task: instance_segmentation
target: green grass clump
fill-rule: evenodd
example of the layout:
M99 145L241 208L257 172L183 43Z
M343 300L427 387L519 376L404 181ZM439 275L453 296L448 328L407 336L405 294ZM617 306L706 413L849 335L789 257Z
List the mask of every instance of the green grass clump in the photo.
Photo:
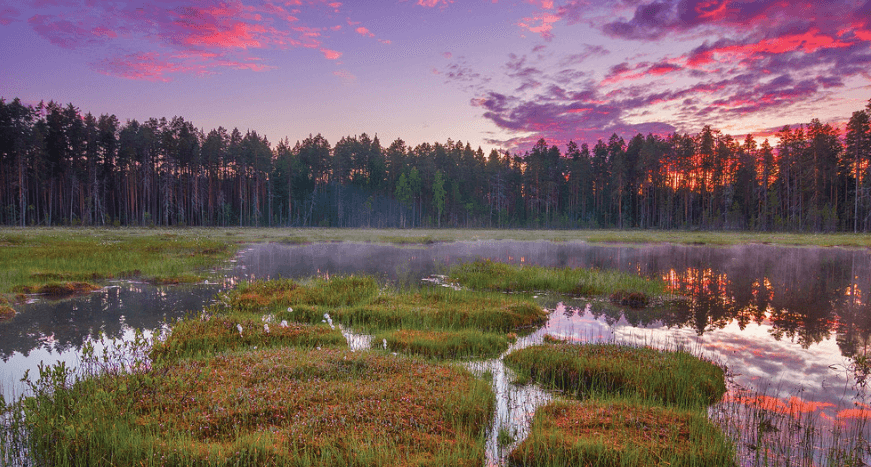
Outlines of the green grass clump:
M518 266L486 260L478 260L473 262L460 264L450 269L449 277L469 289L508 292L555 292L576 295L608 295L615 292L644 295L648 297L664 293L664 284L660 281L656 281L617 271L606 271L578 268L550 268L532 265Z
M530 434L509 456L508 463L512 466L534 467L579 466L616 467L631 466L707 467L734 466L734 451L720 430L708 420L704 413L691 410L646 405L623 400L597 400L584 402L572 401L553 402L537 410L532 423Z
M256 348L285 347L346 347L348 343L340 331L331 329L325 325L316 325L293 323L287 323L283 326L279 323L264 323L261 319L233 316L215 316L204 319L190 318L179 321L173 326L171 334L164 340L156 342L151 353L153 361L173 361L180 358L209 356L219 352Z
M723 368L698 358L686 351L664 351L651 348L611 344L591 344L550 343L529 347L509 354L504 359L507 364L525 376L535 381L579 395L594 397L619 395L638 398L649 402L684 407L704 407L720 400L726 391Z
M234 310L251 312L274 311L287 306L298 305L324 306L328 308L345 307L365 303L379 292L378 283L370 276L338 276L330 279L315 278L310 284L303 286L292 280L280 279L265 281L257 281L241 285L228 295L229 303Z
M474 329L487 332L506 332L533 328L544 324L548 314L527 298L507 296L500 294L448 290L444 288L412 290L381 290L372 277L348 276L329 279L316 279L306 285L284 279L256 282L241 286L227 295L228 306L233 312L273 313L278 321L284 320L305 323L320 323L326 312L337 322L362 330L409 329L429 329L452 330Z
M177 233L166 233L135 229L112 230L104 229L37 229L11 229L4 232L0 229L0 294L23 288L37 288L53 282L82 282L118 278L140 277L146 280L155 279L185 279L190 276L202 281L201 271L232 257L238 246L222 238L202 236L203 230L181 230Z
M442 329L447 330L474 329L486 332L505 332L535 328L545 323L548 315L537 305L527 299L502 295L450 290L439 288L430 290L426 289L413 292L386 292L381 294L366 305L336 310L336 315L340 321L361 329L372 330L391 328L414 329Z
M382 353L330 349L318 350L274 349L223 355L207 360L188 360L138 373L88 378L70 386L55 384L51 394L39 394L25 401L25 414L34 456L40 464L106 466L124 465L261 466L479 466L484 456L484 436L495 402L488 385L461 368Z
M406 329L375 334L372 342L374 348L380 348L385 340L389 350L403 353L407 353L442 359L477 358L489 358L496 357L508 349L508 338L503 334L485 333L475 330L441 331L412 330Z

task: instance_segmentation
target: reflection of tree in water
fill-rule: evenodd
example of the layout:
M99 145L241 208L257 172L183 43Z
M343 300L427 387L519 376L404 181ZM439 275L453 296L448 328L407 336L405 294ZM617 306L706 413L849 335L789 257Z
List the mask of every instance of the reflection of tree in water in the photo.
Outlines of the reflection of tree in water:
M676 293L682 294L683 298L641 310L624 309L600 303L593 307L592 315L611 325L623 318L632 326L645 327L657 322L670 327L691 327L700 335L723 327L735 321L742 330L751 324L769 324L772 328L770 332L775 339L789 339L805 348L821 342L835 332L843 355L850 356L867 351L871 329L871 305L867 302L871 289L871 257L867 252L836 249L780 248L761 246L748 246L728 248L698 248L674 246L601 252L588 256L595 267L617 267L621 269L664 279Z
M61 352L79 349L83 343L100 333L109 338L120 338L126 329L155 329L162 322L183 316L187 313L199 311L218 290L218 286L174 287L155 287L142 284L124 284L119 288L109 288L88 295L60 301L42 300L38 302L18 307L19 314L12 320L0 325L0 357L6 362L15 351L27 355L34 349L45 349L54 352Z

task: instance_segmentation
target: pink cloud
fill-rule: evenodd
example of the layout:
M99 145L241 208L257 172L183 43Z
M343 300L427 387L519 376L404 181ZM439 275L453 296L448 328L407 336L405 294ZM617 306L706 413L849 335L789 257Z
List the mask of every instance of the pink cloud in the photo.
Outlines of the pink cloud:
M339 78L343 83L348 84L352 84L356 81L357 77L351 73L346 70L337 70L332 73Z
M553 28L553 24L559 21L561 17L557 15L549 13L542 13L531 17L522 18L524 19L516 24L517 25L533 33L539 34L544 40L549 40L553 38L552 30Z
M361 26L361 27L356 28L356 32L361 35L365 37L372 37L376 36L372 33L366 28Z
M92 64L92 68L101 73L112 76L117 76L130 79L153 81L170 81L165 75L169 72L185 71L178 65L161 58L154 52L148 53L138 53L104 59L96 63Z
M443 7L445 7L452 3L455 0L418 0L417 4L421 6L430 8L435 7L440 5Z
M342 53L337 51L322 48L322 49L319 50L322 52L326 59L332 60L336 60L340 58L342 55Z
M2 6L0 9L0 24L4 25L8 25L17 20L20 13L17 9L9 6Z
M53 0L36 0L29 5L36 10L28 14L30 27L38 34L57 46L70 49L102 46L108 58L94 62L93 67L103 73L135 79L164 80L167 73L210 73L222 68L258 71L271 69L270 65L257 62L259 50L299 47L319 49L327 59L336 60L341 54L324 45L330 32L339 30L340 26L317 26L299 18L316 16L318 10L342 8L342 3L326 0L235 0L164 0L160 2L133 3L127 1L100 3L84 0L65 2ZM0 7L0 24L8 24L18 13L13 9ZM141 66L133 63L138 56L144 61ZM126 49L124 54L116 56L120 48ZM375 36L366 30L369 37Z

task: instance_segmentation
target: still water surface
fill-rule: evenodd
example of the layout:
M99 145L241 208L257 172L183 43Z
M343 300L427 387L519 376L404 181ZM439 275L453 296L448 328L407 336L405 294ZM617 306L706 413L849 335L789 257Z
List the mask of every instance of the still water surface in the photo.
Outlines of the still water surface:
M754 407L845 427L871 418L871 410L864 394L867 366L856 365L868 351L871 328L871 255L867 250L792 248L755 245L722 248L668 245L642 246L607 246L576 243L493 241L434 244L420 248L370 244L330 243L294 246L274 244L257 244L242 251L232 266L218 271L210 284L178 287L156 287L130 282L111 283L98 293L56 302L41 300L17 307L18 317L0 325L0 383L7 398L24 390L18 381L28 368L33 376L38 361L75 363L81 345L101 333L116 338L130 337L134 329L153 330L178 317L199 312L217 292L242 280L368 273L400 285L418 284L424 278L443 272L453 263L483 258L518 264L617 269L667 281L677 300L640 310L623 309L604 301L571 299L547 294L537 298L553 314L547 326L517 344L530 345L547 333L578 341L611 341L644 343L665 347L685 346L729 367L731 389L723 410L731 406ZM484 362L496 377L498 393L520 408L500 407L499 417L509 419L521 412L528 416L545 395L525 407L523 403L532 396L507 385L498 361ZM752 433L742 437L742 457L751 456L757 440ZM505 424L522 433L524 421ZM871 463L871 454L865 453L864 462Z

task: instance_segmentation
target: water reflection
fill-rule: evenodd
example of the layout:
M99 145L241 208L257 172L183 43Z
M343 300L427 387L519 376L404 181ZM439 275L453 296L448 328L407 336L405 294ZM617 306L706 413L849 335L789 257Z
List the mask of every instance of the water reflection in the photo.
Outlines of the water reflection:
M3 395L20 394L23 387L19 381L28 369L32 378L39 375L37 369L40 361L48 365L63 361L73 365L77 363L79 351L85 342L93 342L99 335L108 340L130 338L134 329L153 330L188 313L199 312L224 285L216 284L185 286L156 286L132 282L116 282L96 292L63 300L37 299L31 303L16 305L17 313L14 319L0 325L0 387Z
M429 275L445 272L450 264L486 257L498 261L561 267L586 267L616 269L665 280L676 294L682 295L684 299L642 311L603 308L600 317L611 323L624 318L634 326L644 327L651 323L691 329L700 335L735 324L742 330L751 324L766 325L770 338L795 342L804 348L819 344L834 336L843 355L866 354L871 333L871 312L868 294L871 289L871 256L867 251L835 248L787 248L758 245L717 248L670 245L644 246L600 246L577 242L568 243L495 241L449 243L417 248L401 248L383 245L337 243L291 246L273 244L256 246L243 253L241 263L248 267L243 275L250 278L303 277L315 275L363 273L386 278L402 284L412 284Z

